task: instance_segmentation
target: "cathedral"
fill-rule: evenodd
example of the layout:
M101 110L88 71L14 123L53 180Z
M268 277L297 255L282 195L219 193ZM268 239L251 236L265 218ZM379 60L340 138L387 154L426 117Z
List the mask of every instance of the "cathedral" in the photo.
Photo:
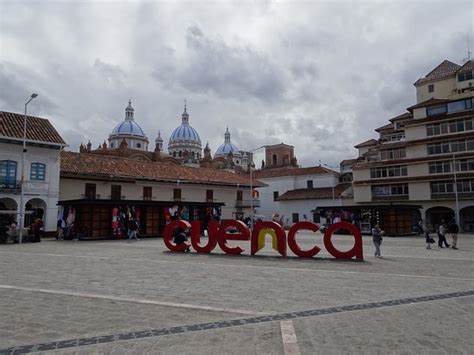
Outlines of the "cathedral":
M252 158L252 153L241 150L231 141L231 136L228 126L224 134L224 141L218 148L213 158L208 142L203 150L199 134L189 123L190 116L187 111L186 101L184 107L184 111L181 116L181 124L172 131L167 148L167 153L163 149L163 139L159 130L155 142L154 151L149 150L149 142L148 138L134 116L135 111L130 100L125 110L125 116L122 122L118 123L109 135L108 140L93 150L91 143L81 144L79 148L80 152L84 152L103 155L116 156L145 161L154 161L178 165L184 165L194 167L202 167L227 170L233 172L247 172Z

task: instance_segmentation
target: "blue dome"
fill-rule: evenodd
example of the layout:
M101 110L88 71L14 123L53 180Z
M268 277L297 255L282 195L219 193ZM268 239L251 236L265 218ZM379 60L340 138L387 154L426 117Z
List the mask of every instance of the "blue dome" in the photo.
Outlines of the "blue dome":
M230 143L224 143L220 145L215 154L215 156L221 156L228 155L231 151L233 155L238 155L240 154L238 149L234 144Z
M189 141L193 141L199 144L200 146L201 142L200 137L194 128L188 124L182 124L173 131L170 138L169 142L170 144L176 142Z
M135 121L131 120L125 120L117 125L113 130L111 134L111 135L122 134L126 134L140 136L145 136L145 134L141 127Z

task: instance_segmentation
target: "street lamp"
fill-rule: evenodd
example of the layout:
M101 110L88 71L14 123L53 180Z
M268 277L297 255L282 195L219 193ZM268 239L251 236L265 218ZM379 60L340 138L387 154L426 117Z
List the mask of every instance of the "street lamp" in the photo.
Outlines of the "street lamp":
M22 241L24 223L24 217L25 213L24 202L24 191L25 169L25 162L26 144L27 110L27 106L32 100L38 96L35 92L30 97L30 98L25 104L24 116L23 125L23 147L22 152L21 171L20 192L21 190L20 201L20 216L19 227L20 225L19 234L19 242L21 245Z
M253 162L253 154L250 154L250 206L251 212L250 216L251 222L251 228L253 228L254 219L253 202L253 183L252 168L255 166ZM253 152L265 147L266 146L260 146L260 147L250 150L247 152L253 153Z
M453 164L454 184L455 200L456 208L455 215L457 225L460 226L459 209L458 189L457 181L456 164L455 156L454 152L452 153L453 159Z

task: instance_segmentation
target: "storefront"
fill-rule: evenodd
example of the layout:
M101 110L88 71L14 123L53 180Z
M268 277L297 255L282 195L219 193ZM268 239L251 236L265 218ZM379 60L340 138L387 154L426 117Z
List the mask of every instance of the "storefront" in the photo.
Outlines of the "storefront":
M338 206L320 207L312 210L315 219L319 218L321 224L327 225L341 221L346 221L357 225L363 234L370 234L372 229L375 224L379 225L386 235L406 235L414 233L417 224L421 217L420 210L423 206L409 205L373 205L363 206L358 205L354 206Z
M111 238L125 238L129 220L133 218L139 221L140 235L148 237L161 237L165 226L171 220L177 218L193 221L200 220L204 229L210 219L220 218L220 209L225 203L186 202L152 201L130 200L126 201L104 200L70 200L59 202L60 208L58 219L62 219L64 227L67 231L66 238L70 238L77 233L81 233L81 238L94 239Z

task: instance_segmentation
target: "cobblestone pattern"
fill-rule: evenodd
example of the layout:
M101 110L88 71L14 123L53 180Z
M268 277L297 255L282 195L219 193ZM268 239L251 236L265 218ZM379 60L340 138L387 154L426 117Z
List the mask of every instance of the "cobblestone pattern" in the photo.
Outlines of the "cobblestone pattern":
M346 312L366 310L426 302L454 298L470 296L474 296L474 290L418 297L406 298L377 302L349 305L327 308L283 313L270 315L231 320L225 320L213 322L179 326L170 327L159 329L150 329L139 331L118 334L58 341L36 344L17 346L4 349L0 349L0 355L11 355L71 348L110 343L120 341L133 340L192 332L226 328L247 325L294 319L332 314Z

